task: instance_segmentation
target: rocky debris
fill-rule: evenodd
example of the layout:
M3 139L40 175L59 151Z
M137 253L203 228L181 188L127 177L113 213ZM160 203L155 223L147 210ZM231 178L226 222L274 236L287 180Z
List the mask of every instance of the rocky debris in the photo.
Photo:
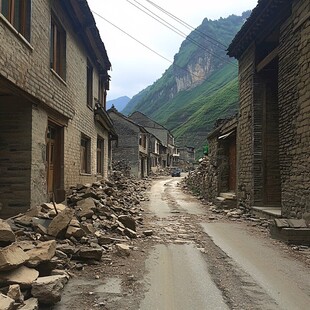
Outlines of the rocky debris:
M13 299L15 303L20 304L22 304L24 301L24 296L21 292L20 285L16 284L12 284L14 285L10 285L8 291L7 296Z
M10 226L7 222L1 219L0 220L0 245L6 245L10 244L15 241L15 235Z
M64 275L56 275L52 276L40 277L35 281L33 282L32 286L31 295L38 299L40 303L45 304L54 304L60 301L61 299L61 294L64 287L68 280L68 277Z
M21 265L26 262L29 258L29 257L21 248L17 243L14 243L10 245L1 249L0 252L0 271L10 270L15 268Z
M199 196L204 199L208 198L209 187L208 176L210 165L210 161L208 156L205 156L199 160L199 164L197 168L193 171L189 172L188 176L184 178L184 182L186 186L194 195Z
M36 266L40 263L42 262L51 260L54 257L56 249L56 242L55 240L52 240L44 242L39 242L36 247L25 252L29 255L29 259L26 263L32 266Z
M23 306L19 307L18 310L38 310L39 308L39 306L38 299L31 297L33 298L30 298L24 301L24 302Z
M130 247L126 244L116 244L115 247L117 251L117 254L122 257L126 257L130 255Z
M144 233L143 234L146 236L152 236L153 234L153 230L146 230L142 232Z
M39 273L36 269L25 267L27 266L21 266L16 269L5 272L1 272L0 275L0 283L3 284L18 284L22 287L31 287L32 283L38 278L39 274Z
M1 310L12 310L14 306L14 299L11 298L1 293L0 294L0 300Z
M40 304L54 304L60 300L63 288L69 278L67 271L75 268L79 270L86 264L92 264L109 258L108 252L115 252L118 256L126 257L130 255L131 247L131 239L140 238L142 234L139 230L143 220L143 210L140 203L148 199L145 192L149 185L148 180L138 180L126 177L120 171L114 171L109 180L103 180L88 184L77 184L68 191L67 200L61 204L55 203L45 203L30 209L24 213L0 222L0 286L8 288L3 291L6 301L10 296L15 302L15 307L19 305L18 309L31 310L37 310ZM23 290L24 302L19 294L18 288ZM145 233L142 235L147 236L152 234Z

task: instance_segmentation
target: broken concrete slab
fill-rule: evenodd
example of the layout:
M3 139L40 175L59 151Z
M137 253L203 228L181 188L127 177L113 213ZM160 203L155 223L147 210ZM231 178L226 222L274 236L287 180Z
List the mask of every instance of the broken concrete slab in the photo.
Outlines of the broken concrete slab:
M41 242L35 246L36 247L26 252L29 256L29 259L27 263L33 267L33 266L37 266L41 262L50 260L55 255L56 247L56 241L54 240L49 240L51 241Z
M0 244L4 244L7 245L14 242L15 240L15 235L10 226L7 222L1 219L0 220Z
M14 307L14 300L11 298L1 293L0 294L0 304L1 310L12 310Z
M4 271L13 269L25 263L29 258L29 256L23 251L21 247L18 246L18 244L14 243L0 250L0 271Z
M40 277L33 282L32 286L31 295L38 299L40 303L45 304L54 304L60 301L61 299L61 294L64 287L68 280L67 276L63 275L56 275L52 276Z
M65 233L68 226L74 215L74 211L70 208L66 208L54 218L48 227L48 231L47 229L48 234L56 238L64 236Z
M16 269L0 273L0 281L5 282L9 284L19 284L22 288L26 287L30 287L33 282L37 279L39 275L38 271L32 268L29 268L25 266L21 266Z

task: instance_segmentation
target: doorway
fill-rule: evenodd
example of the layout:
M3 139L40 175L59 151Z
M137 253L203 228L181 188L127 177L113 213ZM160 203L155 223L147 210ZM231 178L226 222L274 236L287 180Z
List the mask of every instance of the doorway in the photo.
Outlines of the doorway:
M63 165L63 140L62 127L59 126L49 121L48 124L46 138L46 152L47 174L47 190L49 198L55 202L59 202L63 201L65 197L65 193L63 187L63 173L61 168Z

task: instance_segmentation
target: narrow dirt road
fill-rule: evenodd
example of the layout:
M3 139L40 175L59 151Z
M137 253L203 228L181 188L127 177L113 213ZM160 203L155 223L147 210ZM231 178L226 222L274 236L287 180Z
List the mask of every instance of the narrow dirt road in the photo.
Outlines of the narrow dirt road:
M309 309L310 297L309 265L302 253L295 253L289 246L269 238L267 229L241 221L230 221L223 215L213 215L209 210L209 206L201 204L198 200L182 192L178 184L182 178L166 178L155 179L149 194L150 201L145 203L146 219L142 229L152 229L154 233L152 237L136 239L132 241L132 251L129 258L105 257L103 262L97 266L88 266L69 282L61 303L53 309L62 309L157 310L262 309L275 309L304 310Z

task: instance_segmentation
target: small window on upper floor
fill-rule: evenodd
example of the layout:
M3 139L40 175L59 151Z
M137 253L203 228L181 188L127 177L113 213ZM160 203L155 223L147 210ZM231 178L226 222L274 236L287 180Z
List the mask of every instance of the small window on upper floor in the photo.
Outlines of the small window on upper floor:
M53 70L64 80L66 79L66 33L64 29L54 15L52 15L51 20L51 61L50 65Z
M99 96L99 105L104 108L105 111L106 107L106 93L105 80L104 75L100 75L99 80L98 90Z
M25 38L29 41L30 39L30 31L31 9L31 0L0 0L1 13L18 32Z
M87 60L87 99L87 106L91 108L93 108L93 67L89 60Z

